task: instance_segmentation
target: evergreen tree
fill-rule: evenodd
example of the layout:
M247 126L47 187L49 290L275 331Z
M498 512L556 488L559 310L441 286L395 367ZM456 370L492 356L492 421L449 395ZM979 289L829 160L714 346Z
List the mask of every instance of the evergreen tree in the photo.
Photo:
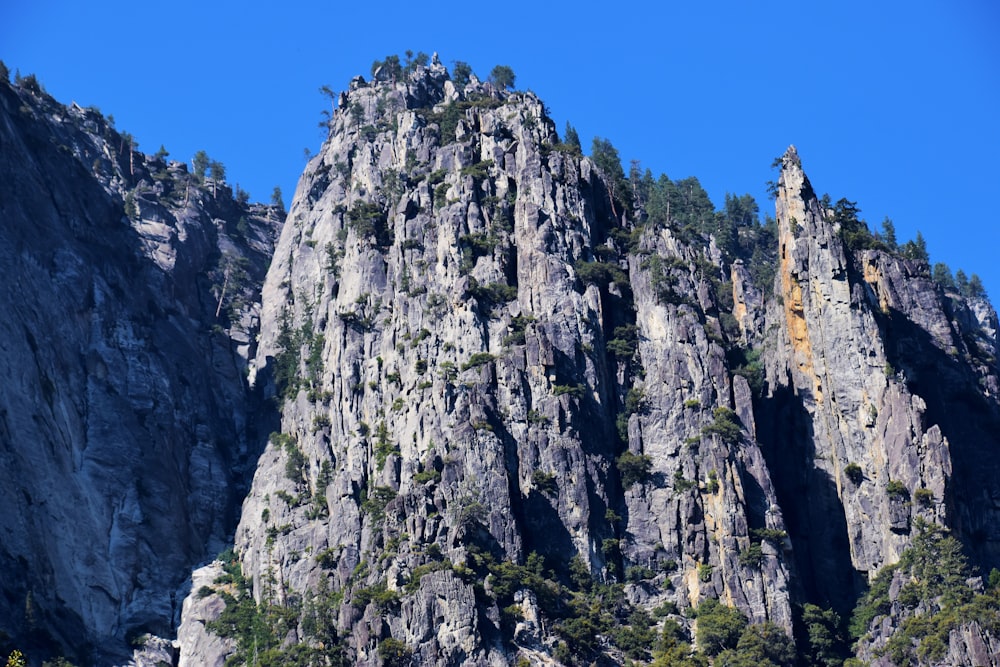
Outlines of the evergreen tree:
M977 298L986 298L986 292L981 280L977 274L973 273L969 279L968 286L968 295Z
M650 189L646 210L648 221L657 226L665 226L669 224L672 217L671 204L671 199L673 195L674 185L665 174L661 174Z
M192 159L193 174L199 181L203 181L210 163L210 159L204 150L200 150L195 153Z
M962 269L958 269L955 274L955 282L956 288L961 294L966 295L968 294L968 277Z
M759 212L759 208L753 197L749 193L738 197L730 193L726 193L724 207L724 215L729 222L738 227L747 227L756 226L758 222Z
M337 94L330 85L324 84L319 88L319 92L326 97L333 103L337 100Z
M740 636L736 648L725 650L716 657L714 663L715 667L793 667L795 663L795 649L792 641L779 626L773 623L767 623L747 627Z
M582 154L582 148L579 136L575 128L567 121L564 133L564 141L563 143L572 149L578 154Z
M509 66L503 65L497 65L491 70L490 77L490 81L499 89L504 90L515 87L515 75L513 71Z
M454 61L454 65L451 76L454 84L459 90L463 89L470 82L473 72L471 67L467 62L461 61Z
M272 192L271 199L271 205L278 208L282 211L286 210L285 209L285 205L283 201L281 188L279 186L275 186Z
M592 143L591 158L597 167L604 173L612 208L612 212L616 219L620 216L616 206L616 200L622 197L627 188L627 184L618 151L609 140L595 136Z
M886 216L882 222L882 239L886 244L890 250L895 251L897 248L897 239L894 224L890 218Z
M932 279L945 290L954 290L956 285L950 269L944 262L938 262L934 264L932 271Z
M908 241L902 246L902 253L905 258L921 262L925 264L929 262L929 255L927 251L926 241L919 230L916 235L916 239Z
M220 183L224 181L226 177L226 171L224 166L221 162L214 160L210 160L209 167L210 175L213 180Z
M807 654L808 664L823 667L840 667L849 651L849 647L843 632L840 617L832 610L825 610L815 605L807 603L803 608L802 621L807 636L808 644Z
M389 78L394 82L402 76L403 72L402 66L398 55L387 55L384 61L375 60L371 67L371 73L374 78L377 72L382 79Z
M671 217L689 229L704 233L710 233L714 231L712 223L714 222L715 208L708 195L697 178L692 176L675 182L670 194L671 206Z
M226 174L224 165L220 162L212 159L209 164L209 170L212 181L213 197L217 192L217 186L225 181Z
M409 74L417 69L417 67L426 67L430 59L428 55L421 51L414 54L412 50L405 51L406 61L404 69L405 73Z
M725 649L735 649L744 630L747 626L747 620L738 610L721 604L717 599L708 598L696 608L697 628L696 642L699 649L710 656L716 655Z

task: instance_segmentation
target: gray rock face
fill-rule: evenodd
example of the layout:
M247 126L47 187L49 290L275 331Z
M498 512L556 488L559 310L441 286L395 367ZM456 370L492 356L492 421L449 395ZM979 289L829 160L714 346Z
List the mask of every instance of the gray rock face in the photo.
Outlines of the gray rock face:
M989 314L974 316L955 295L944 297L916 264L881 251L846 252L837 226L826 218L792 147L785 156L776 200L780 265L775 290L783 299L766 307L765 327L776 334L764 345L769 391L758 412L765 455L776 479L803 579L815 586L813 596L841 610L849 610L866 581L881 566L895 562L908 543L915 517L953 525L986 565L995 562L996 543L991 534L994 508L981 494L994 493L997 438L975 424L996 424L997 402L986 393L964 398L957 393L978 386L988 388L996 381L995 331L979 323L992 321ZM976 537L965 529L966 521L976 524ZM978 470L965 462L974 456L982 467ZM975 410L977 419L956 418Z
M94 111L60 105L45 94L0 84L0 266L7 280L0 299L5 315L0 325L0 374L0 502L5 509L0 521L0 630L29 652L37 645L73 653L87 650L100 663L103 653L126 655L126 638L150 632L169 635L179 616L183 583L195 564L221 549L235 522L242 467L257 456L247 437L247 397L244 375L251 353L254 280L261 281L279 224L274 210L238 206L225 187L215 197L181 168L139 154ZM229 295L212 293L228 263L233 264ZM215 318L219 295L224 310ZM244 234L235 230L242 215Z
M264 287L258 382L283 402L281 428L263 453L235 540L245 572L260 603L283 606L333 590L337 629L354 661L384 659L382 646L402 647L417 661L491 665L558 654L561 632L539 607L538 588L495 589L500 571L483 562L523 565L537 554L562 582L579 563L599 582L626 581L625 598L640 608L687 608L716 596L757 622L771 621L791 631L793 601L810 601L848 613L870 574L900 558L916 519L972 521L970 500L952 486L961 464L948 433L960 433L935 414L945 398L921 396L906 336L959 359L954 385L992 387L996 380L994 315L982 306L947 300L906 261L882 252L849 253L813 193L793 148L785 155L777 202L779 263L773 295L756 288L741 263L726 267L719 248L693 246L667 227L644 225L625 249L609 187L591 162L561 149L542 105L532 94L500 93L474 82L460 93L436 65L403 81L353 82L332 120L329 139L304 173ZM756 390L731 368L726 349L754 347L764 366L763 386ZM731 283L733 306L720 303L716 285ZM738 327L738 340L726 328L727 315Z
M791 606L785 545L766 543L758 563L739 556L751 547L751 527L783 534L783 520L766 465L754 441L751 393L743 377L732 378L719 338L717 308L705 275L690 267L700 253L661 228L643 233L638 253L610 263L597 261L594 248L610 241L612 219L607 187L590 161L561 150L541 102L531 94L504 94L471 84L463 94L442 83L442 71L431 67L403 82L353 83L333 119L329 138L301 180L264 287L257 381L283 400L281 430L261 456L235 541L255 596L268 603L310 602L322 588L341 595L337 625L354 660L371 663L388 640L403 643L419 663L504 665L514 658L550 654L560 639L524 587L513 600L524 620L507 634L503 593L494 592L495 576L481 574L482 556L522 566L535 551L563 582L574 557L599 581L627 581L626 599L647 610L669 602L684 610L707 597L722 597L758 621L769 620L791 630ZM658 293L662 272L643 260L653 255L673 261L677 292L699 296L689 303L666 303ZM735 438L704 431L718 408L744 425ZM624 487L618 461L624 452L647 465ZM371 590L384 590L391 604L368 602Z
M131 664L221 665L257 657L322 664L559 664L573 658L618 663L652 658L640 633L674 621L687 633L697 625L690 610L711 597L791 633L799 606L807 602L847 613L879 569L898 561L925 522L948 525L983 571L1000 563L1000 424L997 316L985 299L965 298L934 285L924 265L882 248L849 248L837 221L821 208L793 147L785 155L776 197L777 255L773 286L747 252L738 260L724 232L712 237L688 221L659 219L575 148L561 143L540 99L472 80L459 91L437 59L404 75L384 67L370 84L358 76L341 96L325 144L304 172L276 247L281 211L235 202L225 183L200 182L181 164L139 154L94 111L61 106L41 92L0 85L0 266L10 278L0 328L0 503L0 631L27 646L58 645L99 665L128 661L126 641L150 633L167 637L181 615L176 645L151 636ZM998 646L989 622L958 623L940 649L942 665L994 664ZM888 613L875 617L857 656L872 662L914 611L897 603L905 584L896 582ZM239 513L234 545L243 577L216 562L186 575L225 547Z
M225 600L217 593L204 595L204 588L212 587L223 574L222 563L215 561L194 571L191 580L191 594L184 599L183 610L184 624L179 627L176 645L183 648L177 663L180 667L222 667L225 658L234 648L234 640L220 638L206 630L206 624L218 619L225 607Z

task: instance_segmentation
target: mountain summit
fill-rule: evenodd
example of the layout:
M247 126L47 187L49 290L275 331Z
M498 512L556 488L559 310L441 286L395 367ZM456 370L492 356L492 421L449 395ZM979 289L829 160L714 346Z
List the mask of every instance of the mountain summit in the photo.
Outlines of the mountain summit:
M307 166L272 251L275 209L241 203L226 188L129 149L101 120L22 88L2 85L4 145L23 145L19 160L38 169L8 169L16 212L3 218L10 275L23 276L9 302L9 340L24 340L4 418L5 475L27 531L8 518L6 534L47 539L5 543L2 556L28 583L4 580L10 637L29 638L42 627L67 651L152 633L166 636L180 610L176 646L151 638L135 658L188 665L625 664L687 665L1000 664L999 576L975 577L1000 564L1000 455L996 313L981 294L932 280L923 247L869 232L852 202L816 196L793 146L778 160L774 219L761 226L752 197L730 197L718 212L695 180L624 171L613 145L600 139L586 158L571 127L561 139L537 96L509 89L514 77L449 73L434 56L405 66L387 58L370 82L358 76L338 98L323 147ZM164 606L182 573L222 546L238 512L232 548L194 574L182 608ZM87 324L85 337L45 337L58 309ZM28 211L48 209L44 244L27 237ZM243 267L239 301L222 306L236 267ZM69 543L92 544L57 568ZM39 292L43 275L64 289ZM59 302L73 284L86 292ZM57 488L42 502L32 490Z

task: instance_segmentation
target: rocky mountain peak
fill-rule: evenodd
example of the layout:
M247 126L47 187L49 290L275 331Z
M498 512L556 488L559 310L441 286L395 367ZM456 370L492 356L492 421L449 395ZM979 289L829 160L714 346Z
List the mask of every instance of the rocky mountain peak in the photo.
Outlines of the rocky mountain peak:
M190 613L208 625L185 624L188 665L225 653L247 657L247 638L222 631L229 614L256 614L271 623L298 598L298 619L265 640L276 650L290 642L319 659L505 664L509 662L649 659L651 651L621 638L655 628L694 632L718 599L757 629L790 633L798 600L847 614L876 571L902 557L919 521L945 521L950 507L951 445L913 385L885 371L895 353L860 258L844 243L841 221L824 211L792 146L783 157L776 201L777 248L776 271L768 275L752 257L757 228L714 227L690 199L673 201L670 188L643 196L641 183L628 187L607 154L588 159L560 141L538 98L472 80L460 89L435 64L401 75L389 62L369 82L356 77L331 116L329 137L303 175L264 288L258 380L281 402L281 421L260 461L236 537L236 553L223 564L239 583L233 594L211 586Z
M0 183L3 218L0 267L18 280L3 304L8 385L0 390L1 497L9 512L0 565L17 576L2 581L0 629L40 656L64 652L100 665L124 662L124 640L169 633L181 613L177 644L152 636L133 661L180 664L721 664L837 664L855 655L867 661L974 663L995 649L999 584L973 576L999 563L997 318L987 301L932 282L926 262L870 233L850 202L817 198L793 145L781 159L773 224L759 225L752 197L730 197L718 212L696 180L625 174L613 145L598 139L589 158L571 135L561 140L540 99L419 57L404 67L390 56L338 95L323 146L305 168L288 213L249 203L223 181L143 152L96 111L60 105L37 88L0 85ZM220 556L182 583L191 566Z

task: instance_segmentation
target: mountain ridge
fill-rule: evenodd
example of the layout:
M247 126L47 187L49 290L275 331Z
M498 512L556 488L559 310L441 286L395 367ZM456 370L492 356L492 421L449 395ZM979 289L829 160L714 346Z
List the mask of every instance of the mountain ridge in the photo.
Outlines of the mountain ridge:
M138 234L139 284L157 284L152 326L172 321L175 298L191 316L180 338L215 341L204 386L231 398L206 400L213 415L175 441L204 444L227 432L233 444L217 444L208 479L228 497L187 495L196 510L244 502L232 552L197 572L183 608L177 650L151 639L147 655L186 665L252 661L288 664L481 664L651 661L656 664L788 663L851 660L843 623L878 572L911 560L928 524L950 525L983 571L997 562L996 511L988 502L996 483L996 315L986 300L934 284L927 264L860 232L848 207L817 198L793 146L784 154L777 186L775 235L754 221L756 203L736 197L719 213L693 183L624 173L612 145L596 142L592 159L558 135L539 98L473 78L459 87L436 58L397 75L383 68L370 83L358 76L339 97L323 147L307 166L271 256L276 211L235 201L224 184L203 182L175 165L125 149L128 141L85 110L61 107L30 90L18 92L38 127L83 126L88 131L59 149L79 170L112 139L119 150L69 180L99 183L103 208L89 222L121 220L120 234ZM905 660L905 637L918 638L913 659L995 660L995 617L968 606L971 620L948 626L949 595L973 603L995 593L981 581L913 610L901 568L889 604L858 625L858 658ZM141 356L130 372L190 356L193 374L203 354L129 337ZM114 636L169 633L168 623L108 612L122 619ZM227 535L222 520L182 557L190 568ZM126 414L161 409L141 391L127 390ZM6 103L7 139L38 134L11 121L27 114ZM935 633L914 634L914 617L936 610ZM240 266L246 272L236 301L223 302ZM240 469L254 474L244 497ZM139 509L156 506L136 490ZM57 160L43 173L65 173Z

